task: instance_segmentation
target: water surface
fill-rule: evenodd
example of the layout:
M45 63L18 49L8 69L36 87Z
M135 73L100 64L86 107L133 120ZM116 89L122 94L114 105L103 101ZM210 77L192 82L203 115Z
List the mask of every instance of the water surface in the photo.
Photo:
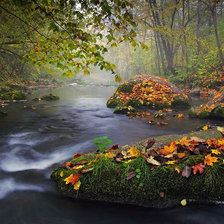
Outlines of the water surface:
M0 223L6 224L10 223L17 224L67 224L75 223L79 224L86 223L154 223L224 223L224 208L215 206L188 206L184 208L179 208L160 210L131 206L98 202L78 201L61 197L57 192L54 184L50 179L50 172L58 165L71 158L73 154L80 152L87 152L93 150L92 139L96 137L107 136L120 145L129 144L153 136L167 134L179 134L191 131L211 121L194 119L174 119L165 126L156 126L145 123L140 120L130 120L126 115L113 115L113 110L105 106L107 100L116 89L112 87L73 86L75 87L63 87L51 90L40 90L35 92L29 97L27 102L18 102L5 107L9 112L8 117L0 119L0 209ZM60 100L53 102L33 102L29 100L36 97L52 92L60 96ZM24 109L23 105L35 105L36 110Z

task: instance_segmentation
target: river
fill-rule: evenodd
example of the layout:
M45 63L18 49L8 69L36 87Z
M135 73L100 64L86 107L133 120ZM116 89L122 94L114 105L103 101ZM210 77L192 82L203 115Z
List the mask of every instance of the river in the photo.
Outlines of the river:
M174 119L165 126L158 126L145 123L138 119L130 120L127 116L113 114L113 110L106 107L106 102L115 90L115 87L69 86L53 89L44 89L33 92L28 98L28 102L19 102L11 104L5 107L9 112L8 116L0 119L0 224L55 224L114 223L151 223L155 224L166 223L210 223L224 223L224 208L216 206L190 206L160 210L124 205L99 202L77 201L60 196L57 192L54 182L50 180L51 171L58 165L71 158L73 154L80 152L88 152L93 150L92 139L101 136L108 136L116 144L122 145L132 143L151 136L167 134L180 134L194 130L210 121L204 120ZM50 92L59 95L61 100L51 102L32 102L31 99ZM23 105L35 105L36 110L24 109Z

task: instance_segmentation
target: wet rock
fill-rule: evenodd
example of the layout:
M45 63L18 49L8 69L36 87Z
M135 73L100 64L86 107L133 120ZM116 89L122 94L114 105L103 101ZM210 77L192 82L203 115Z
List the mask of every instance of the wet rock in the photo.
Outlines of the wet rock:
M0 110L0 117L6 117L7 116L7 112L3 111Z
M70 184L65 184L65 178L72 174L77 174L79 171L64 168L62 166L55 169L52 173L51 178L56 181L59 192L65 196L73 198L74 200L83 199L131 204L149 207L160 208L164 208L181 205L181 201L185 198L188 203L215 203L218 201L224 201L224 185L223 181L224 175L221 165L207 166L204 173L189 176L189 172L192 171L192 166L195 165L195 158L200 162L202 158L201 155L194 155L194 157L190 157L178 164L179 169L175 169L175 165L158 166L151 169L147 163L139 161L133 164L127 169L129 162L124 167L124 162L120 161L114 162L113 159L101 159L100 166L96 166L101 175L97 175L97 171L95 168L90 172L79 176L81 185L78 191ZM189 138L193 137L197 137L201 139L215 138L217 139L223 137L215 128L209 130L191 133L184 135L173 135L159 136L155 137L155 143L151 149L154 150L162 145L166 145L172 141L177 141L181 139L185 136ZM142 145L147 145L149 138L133 145L142 151ZM141 173L145 174L135 175L127 181L128 175L132 172ZM176 171L182 172L188 166L188 171L184 176ZM124 151L123 155L126 155L124 150L128 150L131 146L125 146L120 149ZM115 161L120 158L116 157ZM80 161L84 159L80 157Z
M204 104L197 108L194 108L190 109L189 114L190 117L197 117L201 119L209 118L213 118L224 119L224 91L221 92L216 94L208 103Z
M194 88L196 89L192 89L189 94L193 96L200 96L200 88Z
M59 96L53 95L51 92L50 94L42 96L41 99L42 100L48 101L52 101L59 100Z

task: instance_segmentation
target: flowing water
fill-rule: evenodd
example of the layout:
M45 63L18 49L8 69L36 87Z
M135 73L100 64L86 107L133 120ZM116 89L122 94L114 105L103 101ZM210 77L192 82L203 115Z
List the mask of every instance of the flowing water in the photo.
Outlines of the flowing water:
M50 179L51 171L58 165L71 158L73 154L80 152L87 152L93 150L91 139L102 136L107 136L120 145L129 144L151 136L167 134L179 134L188 132L196 129L209 121L194 119L174 119L165 126L156 126L145 123L140 120L130 120L126 115L113 115L113 110L106 107L106 100L114 93L115 87L71 86L62 88L35 91L29 98L37 97L49 92L59 95L61 100L53 102L18 102L5 106L9 113L7 117L0 119L0 224L51 224L114 223L176 223L224 223L224 207L210 206L190 206L170 209L160 210L117 204L83 201L75 201L71 199L62 197L57 193L55 185ZM23 106L32 104L36 106L36 110L24 109Z

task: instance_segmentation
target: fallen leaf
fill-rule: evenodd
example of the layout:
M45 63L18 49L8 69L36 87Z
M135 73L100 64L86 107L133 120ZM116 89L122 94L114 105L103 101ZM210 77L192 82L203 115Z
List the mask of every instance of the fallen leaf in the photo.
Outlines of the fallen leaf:
M177 113L177 118L184 118L184 114L180 114L182 113L178 114Z
M80 153L78 153L74 155L73 158L74 159L81 157L83 155Z
M154 139L149 139L147 142L146 150L147 149L148 149L152 147L155 143L155 139L153 138Z
M176 163L176 161L174 160L172 161L167 161L166 164L168 165L172 165Z
M83 174L84 174L92 171L94 168L87 168L89 169L84 169L81 171L79 172Z
M191 168L193 168L193 172L195 176L198 171L201 175L204 171L205 167L206 166L201 163L198 163L200 164L195 165Z
M66 166L70 167L71 166L71 162L67 162L66 165Z
M74 185L74 183L78 181L81 175L81 174L78 173L74 175L72 174L63 180L67 183L66 184L72 183L70 184Z
M187 200L185 199L184 198L181 202L182 207L183 206L186 206L187 204Z
M159 194L162 199L165 195L165 193L164 192L160 192Z
M217 155L221 154L221 152L217 150L213 149L212 148L211 153Z
M71 168L73 170L81 169L85 166L83 165L77 165Z
M147 163L158 166L161 166L161 163L156 160L151 156L149 156L151 157L146 159Z
M131 171L130 173L129 171L127 178L125 179L129 180L136 176L137 173L135 171Z
M117 155L111 152L109 152L105 154L105 158L113 158Z
M218 162L218 158L216 157L212 157L210 153L209 155L205 156L204 162L205 166L206 164L210 166L213 166L213 163Z
M180 168L176 167L175 168L175 172L176 170L179 174L181 172Z
M217 127L217 129L224 137L224 127Z
M190 166L186 165L184 169L183 168L182 176L188 178L190 177L192 168Z
M196 141L194 142L203 143L207 141L203 139L198 137L191 137L191 140Z
M60 177L63 177L64 173L62 170L60 173Z
M75 190L79 190L81 183L80 179L79 181L78 181L74 184L74 188Z

